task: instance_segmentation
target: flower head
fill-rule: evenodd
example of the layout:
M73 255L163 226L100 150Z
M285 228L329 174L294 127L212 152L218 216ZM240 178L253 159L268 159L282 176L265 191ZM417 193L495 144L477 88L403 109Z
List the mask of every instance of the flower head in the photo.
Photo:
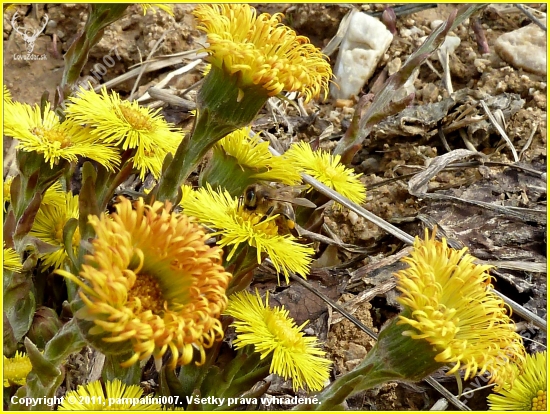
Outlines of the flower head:
M131 102L121 100L120 96L115 92L109 94L104 87L99 95L92 89L87 90L82 87L77 96L70 98L72 104L68 105L66 112L67 118L91 128L91 135L102 142L118 146L124 150L134 149L133 164L140 172L140 178L144 178L148 170L158 179L164 158L170 152L174 153L183 136L181 130L168 123L159 115L160 109L154 111L139 105L137 101Z
M297 36L293 30L280 23L283 15L279 13L272 16L266 13L257 16L256 10L245 4L198 5L193 13L199 22L198 28L206 32L209 45L206 50L209 54L209 62L231 74L239 74L241 86L260 85L271 97L283 91L296 91L305 96L306 102L322 94L326 96L328 89L328 82L332 74L324 55L303 36Z
M90 130L68 120L61 122L55 112L50 109L50 104L46 103L42 117L40 105L32 106L18 102L4 102L4 134L19 140L18 149L29 152L36 152L44 155L45 161L49 163L51 168L62 159L72 162L76 162L79 156L94 160L112 170L119 162L119 155L111 146L100 142L90 134Z
M235 159L242 170L246 170L255 181L259 180L280 182L289 185L295 185L301 181L301 176L297 169L285 161L282 157L272 155L269 150L269 142L260 142L259 135L250 136L251 128L248 127L238 130L228 135L217 143L214 148L221 148L229 156Z
M193 360L194 348L200 352L200 363L204 362L205 350L223 337L223 332L219 317L227 302L225 291L231 276L221 266L221 249L204 244L209 237L199 225L190 222L187 216L170 212L171 205L157 202L150 206L141 199L136 202L134 211L129 200L121 198L115 206L116 212L110 215L90 216L89 221L98 236L92 242L94 253L87 255L79 277L64 271L57 272L78 284L83 305L75 314L86 337L106 353L120 353L122 348L133 352L133 356L122 364L128 366L153 355L158 364L167 350L171 349L170 367L187 364Z
M310 175L322 183L338 192L352 201L359 204L365 201L366 195L366 191L364 186L359 180L360 174L356 174L350 169L340 163L340 155L332 155L327 152L319 150L315 151L311 149L310 145L304 142L293 144L290 148L282 157L289 162L302 172Z
M68 256L63 237L64 227L70 219L78 219L79 215L79 196L68 192L62 191L60 183L57 183L46 191L43 201L36 215L30 234L40 240L57 248L55 251L41 254L40 256L43 260L42 265L45 268L51 266L57 269L61 268L68 258ZM72 238L72 247L75 255L77 253L80 243L80 233L77 226Z
M292 271L304 276L307 275L314 250L310 247L302 245L296 242L294 237L290 234L282 235L278 234L278 228L274 220L277 216L273 216L266 219L260 214L244 209L237 198L230 195L227 191L219 189L215 191L208 185L196 191L183 202L185 213L196 218L199 222L209 227L216 229L215 235L220 235L219 246L232 246L232 250L227 257L229 261L243 242L256 249L259 264L263 259L261 254L267 254L278 272L282 271L288 281L288 272Z
M225 313L237 319L232 325L236 328L237 337L234 343L238 349L250 345L254 346L255 351L261 354L261 360L271 355L272 360L270 369L270 373L275 373L286 379L292 378L294 391L307 385L310 390L315 391L322 389L329 376L330 361L324 358L325 352L321 350L315 337L306 337L302 330L310 321L304 322L301 326L297 326L294 320L289 317L289 312L281 307L269 308L267 295L264 303L258 292L254 295L246 291L242 291L230 297L229 305Z
M32 370L32 366L29 357L24 354L17 351L13 358L8 358L4 356L3 370L4 382L4 387L8 387L12 384L21 385L25 385L27 376L30 372Z
M161 410L162 406L152 398L149 400L150 395L143 396L143 391L138 385L127 385L123 383L117 378L113 381L106 381L105 392L99 380L91 382L85 385L79 385L77 389L66 393L62 403L57 409L61 411L86 411L91 410L95 411L112 410L120 411L125 410ZM135 405L132 401L138 401Z
M489 371L491 375L491 382L496 382L499 387L509 384L515 376L514 363L523 363L525 355L521 337L514 330L515 326L509 316L504 302L495 294L489 291L491 277L488 273L489 266L473 264L474 257L466 253L467 248L458 251L448 247L445 239L441 242L434 240L435 232L430 240L427 229L424 241L417 237L414 244L414 250L410 257L403 259L410 267L397 273L398 289L402 294L398 300L406 308L399 317L398 325L410 325L410 329L402 334L415 339L424 340L431 344L438 353L435 358L437 362L455 365L448 373L454 373L460 368L465 369L465 379L473 377L479 372Z
M510 389L501 390L496 394L492 394L488 396L488 402L491 410L506 411L547 411L547 352L546 351L533 355L527 355L525 364L523 367L523 372L518 374Z
M22 269L21 256L12 248L6 247L4 243L3 250L3 268L5 271L20 272Z

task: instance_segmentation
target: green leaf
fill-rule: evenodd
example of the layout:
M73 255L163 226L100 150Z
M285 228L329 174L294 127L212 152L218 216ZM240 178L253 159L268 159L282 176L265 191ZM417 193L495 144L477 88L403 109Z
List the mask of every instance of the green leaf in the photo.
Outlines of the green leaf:
M32 280L24 273L4 272L4 292L3 297L4 311L11 327L16 341L20 341L28 331L32 323L36 306Z
M75 319L73 318L72 320L65 324L62 328L48 343L44 352L44 357L54 365L58 366L66 360L70 354L80 351L86 344L77 326Z
M26 386L21 388L26 389L25 397L30 398L35 398L36 405L31 406L31 410L52 410L46 403L45 399L54 397L57 389L62 382L64 377L63 372L55 364L39 351L33 343L27 338L25 338L25 347L33 368L27 377Z

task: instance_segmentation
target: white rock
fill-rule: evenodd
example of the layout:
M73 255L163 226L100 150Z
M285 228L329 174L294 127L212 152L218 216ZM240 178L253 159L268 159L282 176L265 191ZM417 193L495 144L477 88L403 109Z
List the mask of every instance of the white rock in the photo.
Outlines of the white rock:
M546 76L547 72L546 64L547 60L546 32L534 24L529 25L502 35L495 41L495 50L502 59L516 68L520 68L539 75Z
M379 20L364 13L355 13L352 17L347 31L341 44L334 71L336 85L331 85L331 97L338 99L349 99L358 94L363 86L372 76L380 59L390 46L393 36Z
M437 29L440 26L444 23L446 23L442 20L436 19L437 20L433 20L430 24L430 28L433 30Z
M452 36L448 35L449 36L446 36L445 40L439 49L444 51L447 50L449 54L452 54L460 44L461 43L461 39L460 38L456 36Z
M358 222L359 218L359 217L355 212L351 211L349 211L348 216L348 218L351 224L354 225Z

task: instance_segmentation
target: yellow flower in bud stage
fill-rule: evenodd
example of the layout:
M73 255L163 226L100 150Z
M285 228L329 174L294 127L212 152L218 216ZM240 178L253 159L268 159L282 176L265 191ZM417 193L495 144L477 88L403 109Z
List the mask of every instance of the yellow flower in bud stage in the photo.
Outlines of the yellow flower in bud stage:
M244 243L256 249L258 264L263 260L262 254L269 256L276 270L283 273L288 283L288 272L292 271L305 277L308 273L314 252L313 248L299 244L291 234L282 235L278 234L278 228L274 220L277 215L265 219L262 214L247 210L242 206L237 197L232 197L227 191L219 189L214 191L207 183L207 187L198 189L182 203L186 214L194 217L201 223L208 227L215 229L214 235L220 235L219 246L233 246L226 259L230 260L240 246Z
M22 269L21 256L12 248L6 247L4 243L3 250L3 267L4 271L20 272Z
M99 95L92 89L87 90L82 87L77 96L69 98L72 103L68 105L66 110L67 118L77 123L86 125L91 128L91 135L102 142L118 146L123 150L135 150L133 157L133 166L140 171L140 178L144 179L147 172L151 172L155 178L159 177L163 160L169 152L174 153L183 138L183 132L179 129L168 123L159 115L160 109L154 111L148 108L140 106L137 101L131 102L122 100L116 92L108 93L104 87Z
M363 174L356 174L350 169L340 163L341 155L334 155L322 150L313 151L308 143L300 142L291 145L289 149L282 157L290 163L301 172L308 174L327 186L346 197L353 202L359 204L364 203L366 196L366 190L364 185L360 182L359 178Z
M30 372L32 370L32 366L29 357L24 354L17 351L13 358L8 358L4 355L3 366L4 387L8 387L12 384L21 385L25 385L27 376Z
M467 248L458 251L448 247L445 239L441 242L434 240L435 233L430 239L426 228L425 240L416 238L411 256L402 260L411 266L396 273L398 290L403 293L398 300L406 308L399 317L398 325L411 328L402 334L414 339L426 341L433 346L438 353L435 358L436 362L454 365L448 374L452 374L461 368L465 370L464 378L468 379L486 371L491 374L491 382L496 382L498 387L506 386L512 382L516 376L515 365L525 362L525 352L520 335L515 332L515 327L503 300L489 290L491 278L488 272L491 266L473 264L474 257L466 253Z
M44 242L58 248L54 252L44 253L39 256L42 260L42 267L45 268L52 266L56 269L60 269L68 259L67 251L63 239L63 235L64 227L70 219L74 219L78 220L79 214L79 196L61 190L61 184L58 182L51 187L46 191L41 205L37 213L31 230L29 234ZM80 244L80 233L77 226L72 238L72 245L74 254L76 255Z
M121 197L115 206L116 212L110 215L90 216L89 223L94 227L97 237L92 241L93 253L86 256L79 277L62 270L56 272L80 285L81 307L74 313L84 336L102 352L108 354L133 353L122 365L128 366L153 355L158 366L167 350L171 351L170 367L187 364L194 360L194 349L200 353L199 363L204 363L206 349L225 336L219 318L227 303L225 292L231 275L221 266L222 250L218 247L210 247L204 243L209 237L199 225L190 222L185 214L170 213L171 205L155 202L151 207L139 199L133 210L130 200Z
M510 389L505 390L501 390L496 394L490 394L488 397L489 406L491 410L506 411L547 411L547 352L545 351L534 355L527 355L525 364L522 368L522 372L518 374Z
M162 405L155 401L151 395L143 396L143 391L138 385L127 385L123 383L117 378L113 381L106 381L105 392L99 380L91 382L85 385L79 385L77 389L66 393L62 403L58 408L59 411L95 411L112 410L116 411L129 410L153 410L158 411L162 409ZM132 401L136 401L135 405Z
M198 28L206 32L209 45L206 50L209 55L208 62L232 75L239 74L239 87L254 85L261 86L269 96L274 96L285 90L290 92L297 91L308 101L322 94L326 97L328 90L328 83L332 75L331 69L324 55L303 36L297 36L293 30L281 23L283 15L279 13L272 16L266 13L258 15L254 9L246 4L207 4L196 6L194 14L199 23Z
M271 355L272 360L270 369L270 373L275 373L286 379L292 379L294 391L306 386L313 391L321 390L329 377L331 361L324 358L325 352L321 350L316 337L306 337L302 330L310 321L304 322L301 326L297 326L294 320L289 317L289 312L282 307L268 308L268 294L264 303L258 292L254 296L245 290L230 296L228 308L225 313L235 318L235 322L231 325L236 328L237 337L233 342L237 349L250 345L254 346L255 352L261 353L261 360Z
M36 152L42 154L51 168L62 159L72 162L76 162L79 156L96 161L112 171L119 161L119 155L112 146L104 144L90 134L90 130L68 120L61 122L56 114L50 108L50 104L46 103L42 117L40 105L32 106L18 102L4 102L4 134L13 137L19 141L17 149L28 152Z

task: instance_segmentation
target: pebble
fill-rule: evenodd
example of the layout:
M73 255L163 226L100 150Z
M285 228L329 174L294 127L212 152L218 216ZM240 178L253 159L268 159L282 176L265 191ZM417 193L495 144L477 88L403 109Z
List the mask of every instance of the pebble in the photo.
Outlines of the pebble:
M357 344L353 342L349 342L348 344L348 348L344 353L344 357L347 361L351 361L359 359L360 360L364 358L367 354L367 351L365 347L361 345Z
M374 72L380 60L391 44L393 36L379 20L364 13L358 12L351 17L348 29L341 44L334 70L336 85L331 85L330 92L332 97L336 99L349 99L358 94Z
M352 225L354 225L358 222L359 218L359 216L353 211L349 211L348 215L348 219Z
M546 53L547 49L546 42L546 32L534 24L529 25L502 35L495 41L495 50L502 59L517 69L523 69L529 72L544 76L547 74L546 59Z
M435 19L430 24L430 28L433 30L437 29L440 26L445 22L443 20Z

